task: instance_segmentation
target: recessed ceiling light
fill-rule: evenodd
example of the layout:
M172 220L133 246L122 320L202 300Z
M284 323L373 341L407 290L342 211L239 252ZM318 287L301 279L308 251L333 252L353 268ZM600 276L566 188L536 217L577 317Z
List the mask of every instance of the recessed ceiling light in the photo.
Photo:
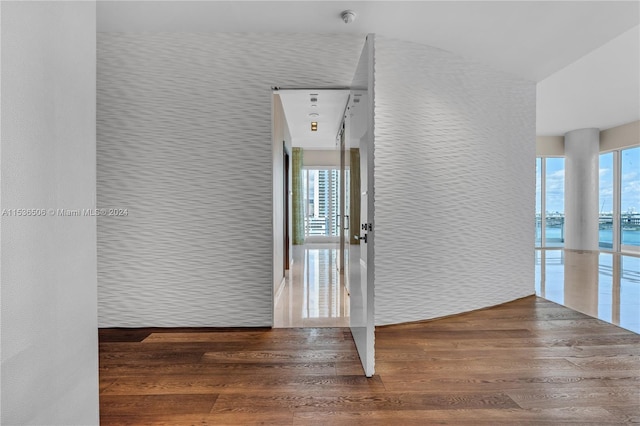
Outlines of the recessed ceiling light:
M316 122L311 122L311 131L317 131L317 127L318 123Z

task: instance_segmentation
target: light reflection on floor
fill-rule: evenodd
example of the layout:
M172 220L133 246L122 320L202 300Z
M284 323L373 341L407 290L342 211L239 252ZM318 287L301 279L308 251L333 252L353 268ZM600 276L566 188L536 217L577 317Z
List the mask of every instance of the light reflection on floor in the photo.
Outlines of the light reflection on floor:
M338 270L338 253L337 244L308 244L303 246L293 246L293 253L294 261L290 270L290 274L282 291L276 301L274 309L274 327L278 328L297 327L349 327L349 298L344 286L340 281L340 274Z
M535 251L535 289L536 295L640 334L640 257L628 256L603 252L548 249ZM293 246L294 261L288 278L274 308L274 327L347 327L349 323L349 298L344 286L340 284L340 275L337 268L337 252L336 245L309 244L304 246Z
M599 252L568 250L547 250L535 250L535 287L536 295L640 334L640 257L628 256L604 252Z

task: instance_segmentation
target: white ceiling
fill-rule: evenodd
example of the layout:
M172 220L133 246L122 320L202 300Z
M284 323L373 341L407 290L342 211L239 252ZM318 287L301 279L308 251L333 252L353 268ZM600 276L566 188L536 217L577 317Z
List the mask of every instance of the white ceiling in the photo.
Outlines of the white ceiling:
M296 90L281 90L277 92L280 96L291 137L293 146L309 149L336 149L336 138L342 118L349 96L350 90ZM317 131L311 131L311 122L318 122ZM316 98L317 102L311 102L311 98ZM319 114L313 117L309 114Z
M131 1L107 0L98 2L97 23L99 32L160 31L222 32L337 33L375 34L426 44L443 49L535 82L540 82L614 39L640 23L640 3L636 1L321 1ZM559 104L555 104L551 93L546 96L555 109L553 114L539 114L538 134L572 130L573 124L561 125L545 121L547 115L562 116L569 111L589 111L591 115L601 117L599 102L569 104L564 93L557 93ZM591 70L583 67L574 71L583 73L582 77L566 75L568 80L587 80L591 86L583 89L590 90L596 85L607 84L608 76L597 73L591 77ZM638 94L632 90L638 77L631 77L631 81L617 81L617 86L627 86L624 105L633 103L630 98ZM356 22L346 25L340 18L340 11L353 8L357 14ZM609 128L614 124L609 120L587 126Z
M562 135L570 130L586 128L598 128L602 130L631 122L640 119L640 27L637 26L612 40L537 84L537 135Z

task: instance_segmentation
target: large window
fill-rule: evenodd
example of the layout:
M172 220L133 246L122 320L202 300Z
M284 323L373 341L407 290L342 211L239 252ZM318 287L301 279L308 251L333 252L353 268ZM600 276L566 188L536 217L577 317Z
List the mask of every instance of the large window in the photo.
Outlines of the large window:
M541 178L542 174L542 158L536 158L536 208L535 231L535 247L542 247L542 182Z
M304 221L305 237L335 238L339 236L338 212L340 211L339 201L340 175L340 170L336 169L310 169L304 168L303 173Z
M599 160L599 247L603 249L612 249L614 245L614 206L615 202L614 197L614 152L601 154Z
M549 157L547 158L540 158L536 160L537 177L538 181L536 185L536 245L543 247L564 247L564 185L565 163L564 158L556 157Z
M640 147L621 150L620 155L621 159L620 174L620 224L621 236L620 238L622 250L640 251Z
M618 150L599 154L599 248L605 250L628 252L640 252L640 146ZM536 226L535 243L536 247L564 247L564 188L565 160L560 157L537 157L536 162Z
M545 241L547 247L562 247L564 244L564 192L565 162L564 158L547 158L546 161L545 187L546 191L545 204Z

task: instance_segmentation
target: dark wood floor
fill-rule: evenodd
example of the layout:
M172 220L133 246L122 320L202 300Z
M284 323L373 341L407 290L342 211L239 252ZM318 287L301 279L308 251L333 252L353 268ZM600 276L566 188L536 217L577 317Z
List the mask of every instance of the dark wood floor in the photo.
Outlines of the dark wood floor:
M102 425L129 424L195 425L210 424L344 425L467 424L590 424L601 425L640 422L640 336L539 298L530 297L493 308L434 321L377 328L376 337L376 376L365 379L348 329L188 329L100 330L100 405Z

